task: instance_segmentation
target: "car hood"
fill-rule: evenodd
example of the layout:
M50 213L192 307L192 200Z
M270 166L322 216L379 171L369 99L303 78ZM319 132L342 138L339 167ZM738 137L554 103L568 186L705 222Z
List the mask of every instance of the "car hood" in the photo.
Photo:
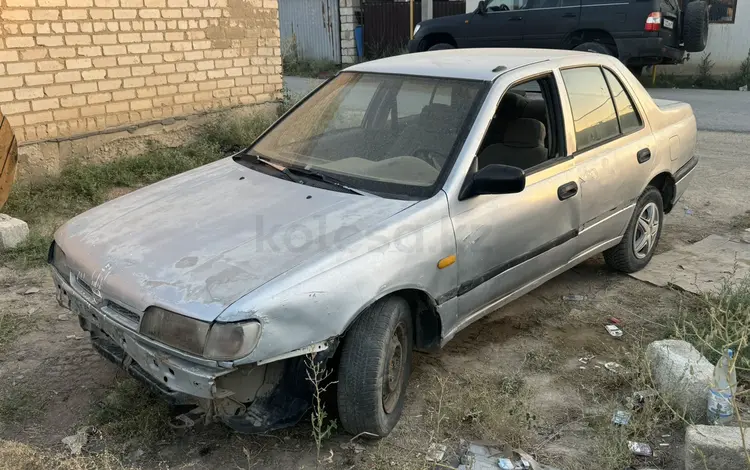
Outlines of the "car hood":
M73 273L93 291L141 312L150 306L159 306L203 321L212 321L227 307L244 295L310 259L359 239L367 229L414 204L414 202L351 194L299 184L255 171L228 158L141 189L92 209L74 218L58 230L55 239L64 252Z
M447 16L425 20L419 23L420 27L418 34L418 36L422 36L426 33L434 32L436 29L440 32L447 32L453 34L457 33L468 26L466 21L470 21L474 15L474 12L470 13Z

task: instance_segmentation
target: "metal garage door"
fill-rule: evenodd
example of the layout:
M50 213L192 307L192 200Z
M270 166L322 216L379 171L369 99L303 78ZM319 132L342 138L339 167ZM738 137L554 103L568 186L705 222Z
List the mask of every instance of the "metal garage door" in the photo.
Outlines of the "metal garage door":
M328 60L340 63L341 58L339 8L338 0L279 0L279 13L282 48L295 44L298 56L305 59L315 59Z

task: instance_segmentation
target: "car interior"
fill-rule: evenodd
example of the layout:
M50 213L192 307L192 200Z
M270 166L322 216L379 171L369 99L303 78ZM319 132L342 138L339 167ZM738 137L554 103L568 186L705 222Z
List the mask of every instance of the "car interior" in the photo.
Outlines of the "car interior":
M478 154L477 163L477 170L491 164L500 164L517 167L526 170L533 168L557 156L556 134L557 130L551 125L552 117L550 102L551 94L547 91L543 78L518 85L509 90L501 99L494 117L489 125Z
M324 157L321 166L340 173L366 174L370 177L387 181L410 181L414 184L431 184L445 165L476 96L476 91L459 84L451 85L442 84L433 88L428 88L420 95L412 93L399 102L400 87L385 94L378 100L379 105L365 113L361 126L330 131L305 142L303 152L314 157L320 155ZM478 154L476 170L491 164L502 164L528 170L556 157L561 146L556 143L560 132L549 125L557 121L549 104L554 96L551 77L543 77L513 87L504 95L488 128Z

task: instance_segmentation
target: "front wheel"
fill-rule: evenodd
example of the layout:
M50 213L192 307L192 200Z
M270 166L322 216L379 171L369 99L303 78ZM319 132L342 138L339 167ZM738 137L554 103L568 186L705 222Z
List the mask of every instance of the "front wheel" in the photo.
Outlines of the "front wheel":
M636 206L630 222L622 239L618 245L604 252L604 258L607 265L616 270L627 273L632 273L643 269L652 258L661 235L664 216L662 195L655 187L649 186L640 197Z
M343 428L352 435L364 433L379 437L387 436L400 419L403 410L406 388L410 377L413 339L411 312L408 303L401 297L394 296L380 300L363 312L346 335L343 342L339 370L338 390L337 394L339 417Z

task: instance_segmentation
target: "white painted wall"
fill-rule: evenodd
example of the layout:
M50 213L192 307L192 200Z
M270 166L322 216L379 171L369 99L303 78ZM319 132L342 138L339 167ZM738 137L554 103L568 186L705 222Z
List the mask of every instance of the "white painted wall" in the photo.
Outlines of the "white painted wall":
M714 73L723 73L736 71L740 64L747 56L750 48L750 4L739 5L734 24L710 24L709 30L708 46L704 52L692 54L690 60L678 68L680 71L691 72L697 68L704 54L711 53L710 60L715 62Z
M479 0L466 0L466 13L470 13L476 10Z

